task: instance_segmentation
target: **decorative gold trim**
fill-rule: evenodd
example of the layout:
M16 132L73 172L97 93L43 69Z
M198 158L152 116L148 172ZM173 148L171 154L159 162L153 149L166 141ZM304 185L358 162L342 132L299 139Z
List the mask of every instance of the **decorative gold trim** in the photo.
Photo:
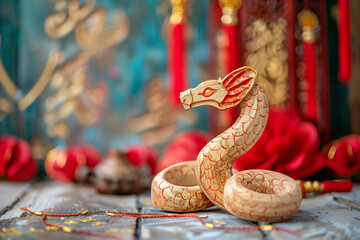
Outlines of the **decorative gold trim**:
M18 108L20 111L24 111L27 107L31 105L41 93L47 85L58 63L62 61L64 56L64 52L56 51L52 53L51 52L49 58L39 79L29 92L20 100L18 104Z
M316 30L319 26L319 22L318 18L315 13L309 10L302 10L298 15L298 23L302 30L302 40L305 42L315 42L316 40Z
M170 2L172 6L172 13L170 17L170 22L173 24L178 24L182 22L183 22L185 14L185 8L187 0L170 0Z
M78 24L75 28L75 37L78 44L82 47L86 49L94 49L92 50L108 48L124 40L127 36L129 32L129 22L126 16L123 12L117 11L115 14L113 25L112 27L108 27L105 25L106 19L106 10L102 8L99 8L94 11L86 18ZM92 22L89 28L88 22Z
M18 89L12 81L6 71L2 63L1 56L0 59L0 83L4 89L14 100L18 100L18 107L19 111L23 111L34 102L44 89L48 83L58 63L62 61L64 56L63 52L55 51L51 53L42 73L39 79L26 95L19 100L17 95ZM1 37L0 39L0 47L1 45Z
M55 14L51 15L46 19L44 24L45 32L52 38L60 38L66 35L72 31L78 22L90 14L93 9L95 4L95 0L89 0L81 7L79 1L71 1L68 3L62 4L58 4L58 8L62 10L67 7L66 11L61 11Z
M238 24L238 17L237 13L242 4L242 0L218 0L219 4L222 8L222 13L221 22L226 25L234 25Z
M284 18L280 18L273 21L267 22L261 19L251 22L246 28L245 32L247 40L245 47L246 47L246 56L245 63L258 71L258 81L264 90L271 106L284 107L288 104L289 96L288 87L289 89L288 80L289 68L287 60L288 58L288 54L285 46L287 23Z

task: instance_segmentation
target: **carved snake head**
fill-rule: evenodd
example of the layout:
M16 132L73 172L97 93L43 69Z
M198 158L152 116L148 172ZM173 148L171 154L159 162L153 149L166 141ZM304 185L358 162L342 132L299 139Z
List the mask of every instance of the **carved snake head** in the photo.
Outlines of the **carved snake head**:
M242 99L246 96L254 84L255 83L256 71L250 67L245 66L235 70L222 79L216 80L210 80L200 83L197 87L186 90L180 93L180 98L183 105L185 109L193 108L200 106L213 106L219 109L227 109L235 106L240 103Z

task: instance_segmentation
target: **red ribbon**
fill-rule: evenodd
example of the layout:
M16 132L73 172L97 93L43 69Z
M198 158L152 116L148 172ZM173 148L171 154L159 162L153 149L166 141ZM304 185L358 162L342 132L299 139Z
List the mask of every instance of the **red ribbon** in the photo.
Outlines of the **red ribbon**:
M305 119L317 123L318 119L317 100L316 94L317 84L317 74L316 51L316 44L313 42L303 42L304 54L304 65L305 63L304 75L307 87L306 91L306 99L304 109L304 115Z
M181 104L180 99L180 92L181 92L187 89L185 77L185 52L186 46L185 42L184 29L185 27L183 22L176 24L170 23L169 36L169 45L168 52L169 56L168 66L169 70L170 86L170 100L174 106Z
M351 43L350 20L350 11L349 0L338 0L339 16L338 38L339 44L339 78L341 82L348 83L350 80L352 73L352 56Z

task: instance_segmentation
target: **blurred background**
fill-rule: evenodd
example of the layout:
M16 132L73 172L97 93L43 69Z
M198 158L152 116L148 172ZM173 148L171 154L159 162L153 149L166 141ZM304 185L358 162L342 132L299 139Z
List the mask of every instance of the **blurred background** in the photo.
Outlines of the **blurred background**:
M249 65L258 72L258 79L268 97L270 104L269 132L259 146L264 148L274 136L286 139L299 147L285 146L277 151L278 159L269 165L258 165L249 166L240 162L237 168L269 168L286 173L296 178L304 178L312 176L338 176L349 177L360 172L359 138L356 134L360 134L360 95L356 93L360 88L359 55L360 23L354 14L360 10L358 1L250 0L122 0L0 0L0 36L1 40L0 85L0 133L25 140L31 150L31 154L41 169L50 150L56 147L67 148L84 144L92 146L104 157L113 148L128 152L130 146L144 146L155 150L156 166L165 161L164 167L181 160L194 160L198 152L207 141L231 125L236 118L238 110L221 112L207 107L184 111L178 99L180 92L209 79L218 79L240 66ZM349 159L344 173L329 174L325 168L337 169L328 161L336 159L337 154ZM169 147L180 136L187 133L177 146L183 146L184 154L174 150L171 160L165 156ZM302 171L315 159L307 159L315 152L322 157L317 167L308 172ZM345 153L336 150L334 143L346 136L357 137L344 145ZM308 156L290 166L284 164L302 154ZM276 133L279 127L293 126ZM262 164L269 160L264 152ZM297 133L295 129L304 129L301 133ZM192 143L198 147L189 148ZM11 148L15 154L17 149Z

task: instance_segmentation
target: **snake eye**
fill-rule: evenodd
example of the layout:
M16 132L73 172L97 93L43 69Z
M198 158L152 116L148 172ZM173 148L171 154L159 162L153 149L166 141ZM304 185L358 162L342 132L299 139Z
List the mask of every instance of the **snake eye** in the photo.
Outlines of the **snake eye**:
M213 94L217 92L217 89L214 89L210 87L207 88L206 87L202 93L198 93L198 95L200 95L204 97L209 97L213 95Z

